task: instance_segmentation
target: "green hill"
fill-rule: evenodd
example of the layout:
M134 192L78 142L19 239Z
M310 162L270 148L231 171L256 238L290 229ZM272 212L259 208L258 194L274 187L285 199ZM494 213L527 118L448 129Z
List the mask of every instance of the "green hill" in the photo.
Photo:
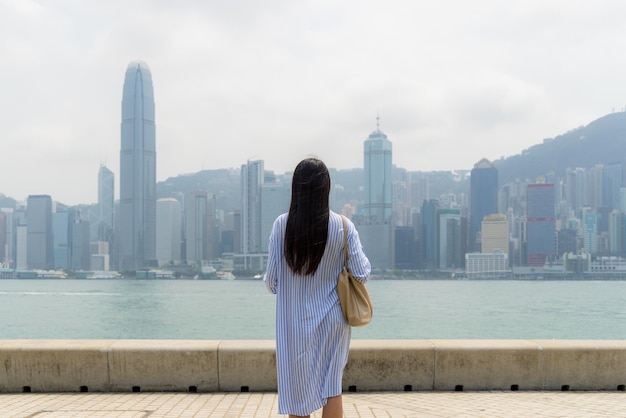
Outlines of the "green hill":
M626 163L626 112L611 113L584 126L572 130L555 138L545 139L542 144L535 145L525 150L521 154L498 160L493 162L499 171L500 184L504 184L517 178L534 180L538 176L542 176L552 171L559 176L563 176L567 168L574 168L578 167L589 168L599 164Z

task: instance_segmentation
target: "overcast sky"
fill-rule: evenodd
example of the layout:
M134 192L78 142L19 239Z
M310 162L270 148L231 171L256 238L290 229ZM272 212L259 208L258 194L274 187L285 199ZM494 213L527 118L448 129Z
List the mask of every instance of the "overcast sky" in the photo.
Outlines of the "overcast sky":
M280 173L290 170L305 156L316 155L334 168L363 167L363 142L376 127L376 114L380 114L380 127L393 143L393 163L415 171L470 169L483 157L493 160L520 153L524 149L612 112L623 110L626 101L626 2L619 0L572 1L432 0L303 0L196 0L118 0L96 1L64 0L0 0L0 193L21 200L32 194L48 194L67 205L97 201L97 172L102 162L116 174L116 198L119 193L120 116L123 81L128 62L141 59L150 67L154 83L157 133L157 180L207 169L238 167L248 159L264 159L266 169Z

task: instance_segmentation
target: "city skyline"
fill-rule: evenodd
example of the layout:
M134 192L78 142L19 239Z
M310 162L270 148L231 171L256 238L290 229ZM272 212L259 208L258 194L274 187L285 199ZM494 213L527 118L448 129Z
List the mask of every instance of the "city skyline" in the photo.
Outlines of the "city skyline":
M621 20L626 5L610 0L588 3L526 1L511 5L488 1L445 3L408 1L327 3L312 2L256 4L243 8L230 4L190 1L183 4L151 3L79 3L62 1L46 4L31 1L0 3L0 22L5 40L0 47L4 76L0 83L0 104L4 122L0 134L4 147L0 157L1 177L37 166L36 174L17 176L0 191L21 201L29 195L46 193L69 205L96 201L96 191L90 184L102 162L119 176L116 158L121 73L128 62L139 58L150 63L159 93L159 180L208 168L236 168L247 159L262 159L279 172L287 171L308 154L315 154L330 166L341 169L360 166L362 133L370 131L372 117L380 110L381 128L393 139L397 165L415 171L470 169L476 161L517 154L548 137L553 137L623 107L626 88L621 81L626 59L612 52L621 50L626 38L626 29Z

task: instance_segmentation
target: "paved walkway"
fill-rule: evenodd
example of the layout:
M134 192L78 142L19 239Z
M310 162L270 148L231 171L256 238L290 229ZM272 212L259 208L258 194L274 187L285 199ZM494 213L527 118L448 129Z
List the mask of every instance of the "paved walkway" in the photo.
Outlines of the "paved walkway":
M384 417L389 418L416 417L626 417L626 392L488 392L446 392L352 393L344 394L344 414L346 418ZM277 417L277 395L273 393L222 393L200 394L176 393L56 393L52 394L0 394L0 417L69 418L73 417L136 418L151 417L233 417ZM313 418L321 418L321 411L313 414Z

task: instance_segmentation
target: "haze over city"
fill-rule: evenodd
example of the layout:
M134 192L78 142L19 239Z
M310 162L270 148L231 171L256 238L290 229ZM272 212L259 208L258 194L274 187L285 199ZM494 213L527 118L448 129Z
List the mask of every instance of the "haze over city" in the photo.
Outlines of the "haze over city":
M1 0L0 5L0 60L4 65L0 83L0 108L2 112L0 166L0 192L17 199L44 193L65 204L95 203L98 167L103 162L119 177L121 104L124 73L129 61L141 60L151 66L156 106L157 180L210 168L237 168L248 159L264 159L266 168L278 172L291 170L300 159L313 153L335 168L363 167L363 141L376 127L376 114L380 115L380 127L394 144L393 164L419 171L467 169L484 157L494 160L519 153L525 148L589 122L626 105L626 88L624 84L626 29L622 23L626 5L616 0L587 3L529 1L506 3L485 0L470 2L350 1L341 3L312 1L228 2L104 2L90 3Z

